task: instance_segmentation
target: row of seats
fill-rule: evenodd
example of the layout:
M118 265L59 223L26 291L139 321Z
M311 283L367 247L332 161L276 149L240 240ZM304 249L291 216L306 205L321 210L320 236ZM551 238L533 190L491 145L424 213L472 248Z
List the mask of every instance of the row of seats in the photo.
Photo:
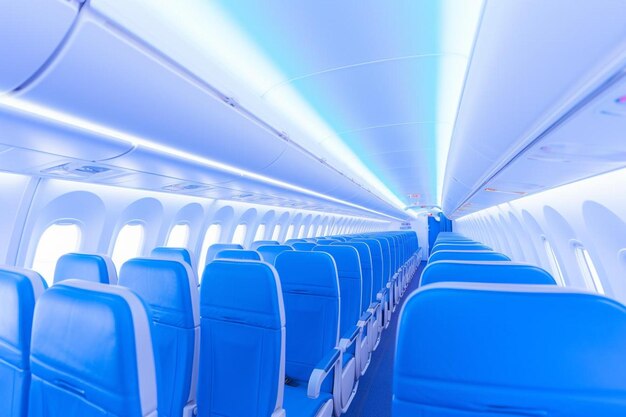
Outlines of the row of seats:
M0 302L8 311L0 319L0 416L37 416L214 416L337 416L347 410L393 310L421 260L415 233L390 233L344 236L304 241L254 243L250 250L221 244L210 246L200 291L188 251L181 248L156 248L149 258L134 258L125 263L117 274L108 256L68 253L58 260L52 288L46 290L44 280L35 272L14 268L0 268Z
M550 274L540 268L512 262L509 258L459 234L450 232L439 234L420 279L419 288L408 297L400 315L393 378L393 416L454 417L558 416L579 417L597 416L614 417L626 415L626 365L623 357L626 352L626 308L618 302L593 293L557 286Z

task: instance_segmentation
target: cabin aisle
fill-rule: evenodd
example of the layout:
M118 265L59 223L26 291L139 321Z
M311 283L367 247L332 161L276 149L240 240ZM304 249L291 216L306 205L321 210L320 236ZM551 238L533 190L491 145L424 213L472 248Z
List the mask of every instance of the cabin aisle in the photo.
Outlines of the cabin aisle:
M405 294L393 315L389 328L383 332L382 339L378 348L374 353L370 367L360 380L357 394L345 417L391 417L392 376L397 324L400 310L410 293L418 288L419 277L425 265L424 261L418 269Z

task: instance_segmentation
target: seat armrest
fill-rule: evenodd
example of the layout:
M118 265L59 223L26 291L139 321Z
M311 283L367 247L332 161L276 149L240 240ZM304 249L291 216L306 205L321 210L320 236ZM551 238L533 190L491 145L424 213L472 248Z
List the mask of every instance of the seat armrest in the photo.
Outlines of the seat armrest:
M275 410L271 415L271 417L286 417L286 411L282 408Z
M373 315L373 312L368 309L367 311L363 313L359 320L357 324L357 326L362 327L366 326L367 324L371 319Z
M358 326L354 326L348 329L348 330L339 341L339 348L342 353L346 351L348 347L352 345L357 339L360 334L362 329Z
M307 396L310 398L315 399L319 397L322 384L333 368L338 366L341 362L342 355L340 350L334 347L325 357L320 360L311 374L307 389Z

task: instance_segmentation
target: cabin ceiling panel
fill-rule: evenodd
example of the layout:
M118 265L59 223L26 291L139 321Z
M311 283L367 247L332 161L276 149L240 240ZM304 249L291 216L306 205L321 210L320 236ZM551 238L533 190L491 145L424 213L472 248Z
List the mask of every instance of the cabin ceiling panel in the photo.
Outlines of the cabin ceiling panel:
M592 117L598 117L596 103L588 106L597 114L584 121L569 117L568 113L626 63L623 56L626 46L626 8L621 0L605 0L573 3L565 0L547 2L539 0L521 1L487 1L467 80L451 145L444 185L444 211L455 218L455 209L470 202L470 207L517 198L516 194L500 194L496 197L480 189L493 186L484 182L499 172L494 181L541 184L547 188L613 169L623 157L623 126L616 120L593 121ZM561 117L567 117L567 121L543 136L538 136ZM541 138L536 149L524 149L537 138ZM545 162L538 165L537 157ZM579 161L571 159L578 154Z

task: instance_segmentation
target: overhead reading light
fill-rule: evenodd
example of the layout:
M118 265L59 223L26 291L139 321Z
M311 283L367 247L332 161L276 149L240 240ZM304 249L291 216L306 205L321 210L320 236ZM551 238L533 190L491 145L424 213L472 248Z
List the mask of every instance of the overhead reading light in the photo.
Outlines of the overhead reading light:
M96 134L109 137L128 142L133 146L140 146L185 160L191 161L225 172L265 183L289 190L305 194L372 213L377 215L402 221L402 219L343 200L302 187L262 175L238 168L231 165L216 161L174 148L154 142L150 140L111 128L49 108L17 98L9 96L0 96L0 105L9 108L27 113L59 123L92 132Z

